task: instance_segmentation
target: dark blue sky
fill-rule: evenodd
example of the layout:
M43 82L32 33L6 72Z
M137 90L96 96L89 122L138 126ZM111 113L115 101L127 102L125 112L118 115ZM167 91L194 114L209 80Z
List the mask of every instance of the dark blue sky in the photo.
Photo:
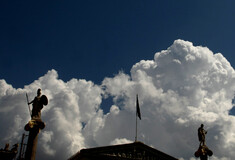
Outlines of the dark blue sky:
M152 59L155 53L170 46L174 40L179 39L187 40L192 42L196 45L206 46L215 53L220 52L226 57L233 67L235 66L234 54L235 46L234 42L235 32L235 1L231 0L221 1L197 0L193 1L185 0L166 0L162 1L154 0L118 0L54 1L11 1L5 0L0 2L0 79L4 79L15 87L22 87L34 81L51 69L57 70L61 79L66 81L72 78L91 80L98 84L107 76L112 76L122 70L128 74L133 64L143 59Z

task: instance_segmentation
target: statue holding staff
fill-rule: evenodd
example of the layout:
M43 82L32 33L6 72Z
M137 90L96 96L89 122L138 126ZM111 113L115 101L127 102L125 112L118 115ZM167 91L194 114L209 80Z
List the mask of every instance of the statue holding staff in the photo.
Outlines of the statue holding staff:
M41 119L41 110L43 107L43 105L47 105L48 104L48 100L46 96L44 95L41 96L41 90L40 87L37 91L37 96L30 102L28 102L28 105L33 104L32 113L31 118L34 119Z
M41 90L40 87L37 91L37 96L30 102L29 103L28 98L27 94L26 94L28 105L32 104L33 108L32 106L32 113L30 110L30 106L29 109L31 117L31 120L26 124L25 129L27 131L28 131L36 125L38 125L40 129L43 129L45 127L45 123L43 121L42 123L41 116L41 111L43 107L43 105L47 105L48 104L48 100L46 96L44 95L41 96Z
M48 104L48 100L46 96L44 95L41 96L41 90L40 87L37 91L37 96L30 102L28 101L28 97L26 93L27 102L29 107L29 111L31 116L31 120L24 126L25 131L29 131L27 146L25 154L25 159L28 160L35 160L35 158L37 146L38 135L40 131L41 130L45 128L45 124L41 119L41 111L43 107L43 105L47 105ZM32 111L31 113L29 104L32 104Z

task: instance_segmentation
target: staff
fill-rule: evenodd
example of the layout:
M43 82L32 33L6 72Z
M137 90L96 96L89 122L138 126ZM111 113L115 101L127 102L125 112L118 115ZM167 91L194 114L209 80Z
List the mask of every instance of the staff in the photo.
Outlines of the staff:
M32 114L30 108L29 101L27 93L26 92L26 96L28 107L30 116L30 118Z

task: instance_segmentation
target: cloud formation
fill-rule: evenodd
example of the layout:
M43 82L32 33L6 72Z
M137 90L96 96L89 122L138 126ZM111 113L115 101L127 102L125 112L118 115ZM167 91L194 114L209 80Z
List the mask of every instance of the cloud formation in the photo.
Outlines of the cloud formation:
M15 89L4 80L0 80L0 121L1 129L0 134L2 147L7 142L14 143L20 140L24 125L30 119L25 97L26 91L32 100L35 95L38 88L42 88L43 94L47 95L49 103L42 111L42 119L46 122L46 127L40 134L39 138L37 156L40 159L65 159L71 156L79 150L86 147L93 147L114 144L127 143L134 140L135 132L135 98L137 93L139 96L139 101L141 109L142 120L138 121L139 125L138 134L138 139L144 143L178 158L191 159L199 144L197 137L197 129L202 122L208 131L207 138L207 144L214 153L213 159L235 159L233 152L235 149L235 117L228 112L233 108L232 101L235 89L235 71L221 53L215 54L206 47L198 46L194 46L191 42L180 40L176 40L169 48L155 54L153 60L141 60L132 67L130 75L121 72L113 77L105 78L101 85L97 85L92 82L81 79L72 79L66 82L58 78L58 74L56 70L51 70L37 80L21 89ZM114 103L110 106L102 106L102 100L106 98L112 98ZM103 108L110 108L109 112L104 115Z

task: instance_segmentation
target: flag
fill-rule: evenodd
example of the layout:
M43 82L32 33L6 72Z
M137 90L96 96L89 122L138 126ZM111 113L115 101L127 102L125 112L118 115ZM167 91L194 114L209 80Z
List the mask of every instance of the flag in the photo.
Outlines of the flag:
M138 99L138 94L136 97L136 113L140 120L141 120L141 116L139 104Z

